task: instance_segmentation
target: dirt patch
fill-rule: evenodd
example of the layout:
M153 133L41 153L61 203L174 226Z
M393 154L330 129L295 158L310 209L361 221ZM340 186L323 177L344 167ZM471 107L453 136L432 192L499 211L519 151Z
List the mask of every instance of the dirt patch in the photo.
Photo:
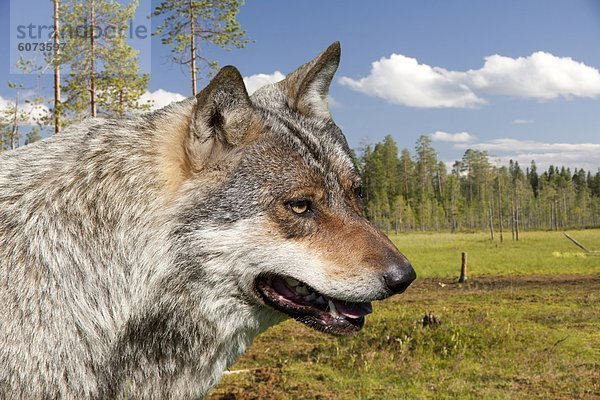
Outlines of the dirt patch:
M244 380L247 386L243 388L237 388L221 393L212 393L210 398L216 400L256 400L269 398L270 393L274 393L274 388L281 385L281 372L279 368L264 367L244 370L234 370L230 373L225 375L238 375L242 382ZM250 391L248 387L252 388Z
M580 287L581 285L597 287L600 286L600 275L562 274L558 275L508 275L504 276L490 275L471 276L465 283L458 284L455 279L443 278L429 278L419 279L412 284L409 291L415 293L429 292L433 290L458 291L489 291L510 288L537 287L559 286L563 287L575 286Z

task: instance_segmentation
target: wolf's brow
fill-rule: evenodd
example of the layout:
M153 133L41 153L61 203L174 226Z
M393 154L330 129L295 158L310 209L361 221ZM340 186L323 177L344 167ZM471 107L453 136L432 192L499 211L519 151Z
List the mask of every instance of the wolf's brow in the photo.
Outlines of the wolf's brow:
M316 139L315 135L310 133L302 127L295 124L289 119L279 113L275 113L269 110L260 108L261 110L276 122L287 130L287 132L281 132L288 134L295 143L303 147L311 157L312 164L314 165L324 174L331 169L331 162L321 142ZM272 125L270 128L274 128Z

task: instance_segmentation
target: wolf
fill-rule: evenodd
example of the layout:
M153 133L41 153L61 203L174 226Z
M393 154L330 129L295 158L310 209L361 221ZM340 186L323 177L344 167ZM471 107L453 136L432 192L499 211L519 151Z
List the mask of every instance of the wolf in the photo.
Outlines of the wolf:
M1 155L0 167L0 399L188 399L205 397L212 386L261 331L290 317L310 327L334 335L348 335L360 330L373 302L404 291L417 276L408 261L384 235L361 215L360 179L345 138L327 110L328 90L340 60L340 45L336 42L313 60L289 74L283 81L263 87L249 97L238 69L225 66L198 95L154 112L118 120L90 119L46 140Z

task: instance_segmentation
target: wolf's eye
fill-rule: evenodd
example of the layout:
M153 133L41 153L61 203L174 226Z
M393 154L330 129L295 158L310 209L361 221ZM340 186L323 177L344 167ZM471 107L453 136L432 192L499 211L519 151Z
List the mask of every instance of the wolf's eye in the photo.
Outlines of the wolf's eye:
M354 196L358 199L362 199L363 197L363 189L362 185L357 185L359 186L354 187L353 192L354 192Z
M296 214L305 214L311 210L311 202L308 200L303 200L295 200L288 203L291 210Z

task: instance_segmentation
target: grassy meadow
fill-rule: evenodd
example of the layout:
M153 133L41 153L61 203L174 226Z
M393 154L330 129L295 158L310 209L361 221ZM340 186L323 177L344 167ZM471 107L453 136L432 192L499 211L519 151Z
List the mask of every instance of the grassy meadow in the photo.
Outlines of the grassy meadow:
M519 241L512 241L510 231L505 236L502 244L496 235L495 241L491 241L488 232L468 233L416 233L391 235L392 240L411 262L420 278L459 276L462 252L468 252L468 267L470 274L477 275L489 274L500 275L561 274L573 274L600 273L600 256L589 256L565 237L562 232L522 232ZM600 251L600 230L580 230L578 231L568 231L570 235L590 250L596 249Z
M600 399L600 256L585 255L558 232L524 232L519 242L512 242L509 235L503 244L493 243L485 233L461 234L433 234L415 233L392 236L393 240L412 262L420 278L403 294L374 304L374 313L368 317L364 329L352 338L335 338L313 331L294 321L288 321L270 329L259 337L210 395L213 399ZM570 231L572 236L591 249L600 249L600 230ZM463 250L469 253L469 279L463 285L453 283L460 269L460 254Z

